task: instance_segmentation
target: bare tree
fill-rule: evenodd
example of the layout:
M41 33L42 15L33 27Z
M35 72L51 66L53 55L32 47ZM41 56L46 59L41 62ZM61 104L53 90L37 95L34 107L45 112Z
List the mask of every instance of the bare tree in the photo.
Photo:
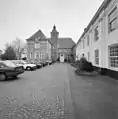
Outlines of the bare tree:
M17 57L17 59L21 59L22 54L24 50L26 47L26 43L22 40L19 38L15 38L17 39L12 42L12 46L14 49L16 53Z

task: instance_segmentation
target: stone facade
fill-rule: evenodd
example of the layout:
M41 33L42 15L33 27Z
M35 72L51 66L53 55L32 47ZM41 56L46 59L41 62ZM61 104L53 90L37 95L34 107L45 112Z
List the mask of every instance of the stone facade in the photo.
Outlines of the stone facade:
M39 40L37 43L37 41L31 42L26 43L28 44L28 51L27 49L28 53L27 52L28 56L27 56L29 61L32 62L43 62L43 61L51 59L51 49L52 47L50 43L47 39L41 39L43 40Z
M54 24L53 30L51 32L51 36L50 38L46 38L44 34L43 34L41 30L40 30L34 34L34 35L27 39L27 57L30 62L45 61L49 59L54 60L52 61L57 61L59 58L60 53L64 53L65 55L65 59L69 60L73 52L72 53L72 49L75 44L72 40L71 38L59 38L59 33L56 29L56 27Z
M58 60L59 59L61 54L64 54L64 57L66 61L71 60L72 59L73 51L73 46L75 45L74 41L70 38L66 37L61 38L60 36L59 38L59 33L56 29L56 28L55 24L51 33L51 40L52 44L54 44L56 51L56 60Z

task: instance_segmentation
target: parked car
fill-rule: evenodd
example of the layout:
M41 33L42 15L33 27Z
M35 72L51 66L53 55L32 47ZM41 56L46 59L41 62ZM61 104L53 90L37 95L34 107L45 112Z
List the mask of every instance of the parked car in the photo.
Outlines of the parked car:
M40 63L43 65L41 66L45 67L47 65L46 62L47 61L44 61Z
M46 61L45 64L45 66L48 65L48 61Z
M40 62L41 66L44 67L44 63L42 62Z
M19 66L23 66L24 69L24 66L21 62L20 60L11 60L15 65Z
M52 64L56 63L56 61L52 60Z
M20 60L12 60L12 63L13 61L16 65L21 66L22 65L23 66L25 70L35 70L37 68L36 64L30 63L26 62L28 61Z
M40 68L44 65L42 63L38 62L39 63L35 63L37 68Z
M15 77L15 78L20 74L24 73L24 68L21 66L19 66L15 65L12 61L7 61L9 60L5 61L0 61L0 80L5 80L10 77Z
M52 60L48 60L49 65L53 64L52 63Z
M51 60L47 60L46 63L47 65L51 65L52 63L52 61Z

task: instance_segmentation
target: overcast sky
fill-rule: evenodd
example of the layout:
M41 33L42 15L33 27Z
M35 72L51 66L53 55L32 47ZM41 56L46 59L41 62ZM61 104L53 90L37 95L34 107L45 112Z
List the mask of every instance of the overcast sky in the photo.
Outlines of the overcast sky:
M14 40L18 37L24 40L31 36L34 33L38 30L41 29L46 36L50 38L50 33L54 24L56 25L60 37L71 37L76 43L79 38L83 32L85 27L86 27L97 10L103 1L104 0L0 0L0 49L4 47L5 42L10 42Z

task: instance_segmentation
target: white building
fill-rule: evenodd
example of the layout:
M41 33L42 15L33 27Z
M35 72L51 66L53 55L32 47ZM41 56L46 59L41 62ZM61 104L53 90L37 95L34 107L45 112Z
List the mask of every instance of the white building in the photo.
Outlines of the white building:
M117 74L118 68L118 0L104 0L104 1L92 19L86 28L85 28L83 33L77 43L76 48L76 55L78 60L80 58L83 53L85 56L95 67L105 69L106 72L107 70L108 75L115 77L118 77L118 72Z

